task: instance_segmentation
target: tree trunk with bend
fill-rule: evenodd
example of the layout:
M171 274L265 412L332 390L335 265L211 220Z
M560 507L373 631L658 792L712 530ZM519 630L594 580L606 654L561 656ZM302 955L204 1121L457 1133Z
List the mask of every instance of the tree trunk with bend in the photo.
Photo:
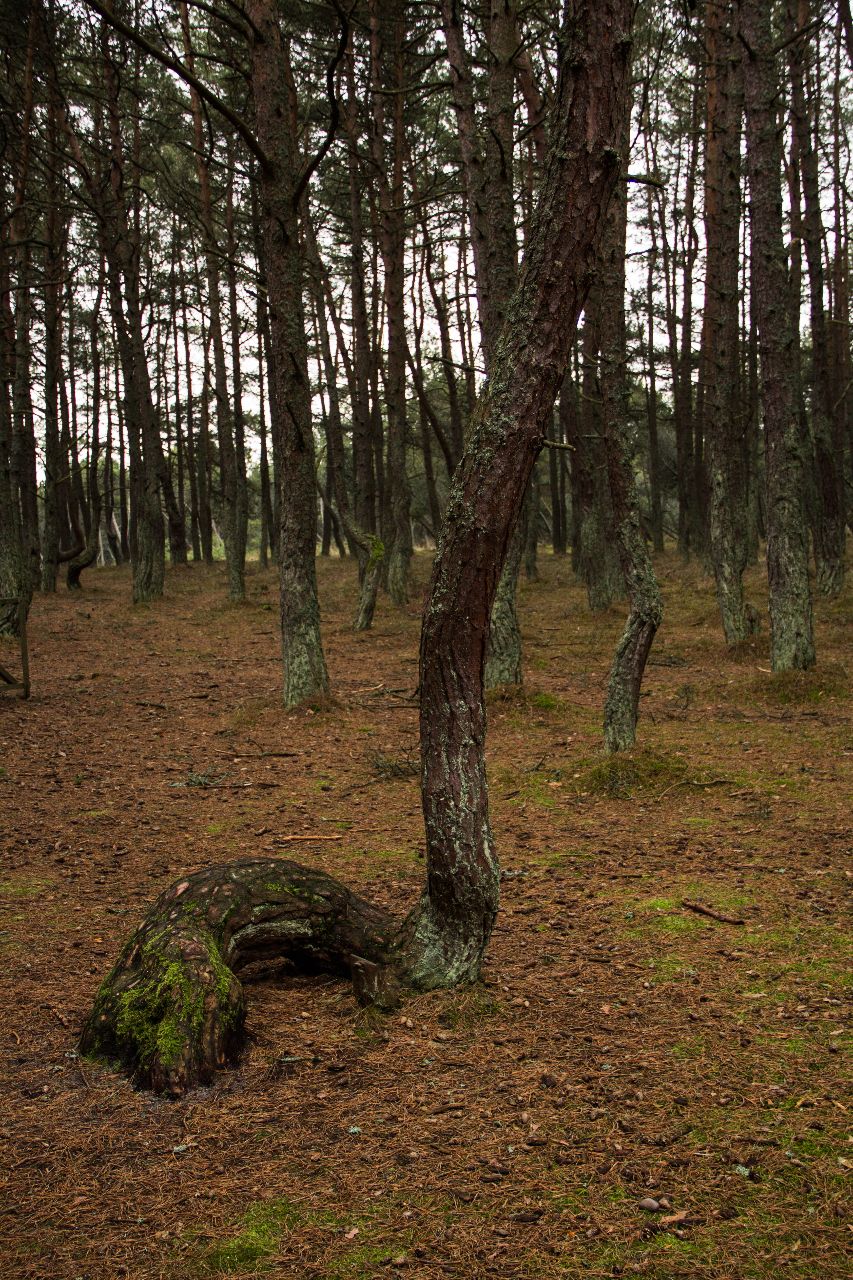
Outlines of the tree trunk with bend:
M422 793L427 843L427 876L422 896L400 926L327 876L288 862L268 859L207 869L181 881L163 894L123 951L96 998L82 1041L84 1052L123 1061L140 1082L176 1094L206 1079L240 1048L244 999L236 973L250 961L284 956L303 967L350 971L361 999L391 1004L399 986L424 990L476 980L498 910L499 866L489 821L484 752L486 724L483 672L492 603L533 465L543 445L581 308L594 272L600 234L619 169L619 145L627 91L632 0L579 1L567 8L551 146L518 289L510 304L486 389L476 409L467 448L454 479L423 620L420 654Z

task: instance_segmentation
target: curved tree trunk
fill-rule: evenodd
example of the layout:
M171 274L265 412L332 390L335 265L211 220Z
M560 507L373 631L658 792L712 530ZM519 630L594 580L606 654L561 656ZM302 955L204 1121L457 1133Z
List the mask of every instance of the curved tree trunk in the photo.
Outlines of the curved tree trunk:
M582 1L572 6L563 30L565 43L552 126L552 141L518 286L496 346L485 389L474 416L469 444L454 477L423 620L420 663L422 796L427 842L427 882L423 896L404 926L400 939L408 980L423 988L476 979L498 907L499 868L489 822L484 756L485 720L483 669L492 603L535 460L544 442L580 313L595 269L597 245L612 190L619 175L619 142L624 118L632 4L617 0L593 5Z
M276 860L233 864L189 876L165 893L125 948L99 993L83 1034L83 1051L118 1056L147 1083L176 1093L206 1078L237 1049L243 1016L242 996L233 969L280 954L297 962L351 970L360 997L388 1004L399 981L423 990L477 979L498 908L499 868L489 822L484 755L485 717L483 666L497 584L536 457L543 444L579 315L595 268L597 244L610 196L619 174L619 146L627 92L632 0L578 0L567 17L550 152L517 293L510 305L487 386L475 414L470 442L455 475L423 620L420 654L422 794L427 843L427 879L422 896L399 930L393 933L387 917L328 877Z
M371 976L389 957L390 918L331 877L282 859L263 859L210 867L175 883L161 895L123 949L116 964L99 989L79 1045L83 1054L121 1062L138 1083L175 1096L210 1080L214 1071L234 1057L242 1042L245 1004L242 987L236 975L249 964L286 958L299 967L352 974L355 985L374 1001L382 997ZM393 998L393 983L382 987L385 998Z

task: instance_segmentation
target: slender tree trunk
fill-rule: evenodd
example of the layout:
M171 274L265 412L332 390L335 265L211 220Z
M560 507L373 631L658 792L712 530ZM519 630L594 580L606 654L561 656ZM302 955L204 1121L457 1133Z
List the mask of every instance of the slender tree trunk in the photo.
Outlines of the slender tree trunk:
M83 571L96 563L98 554L102 504L101 490L98 480L98 471L100 460L101 366L101 359L98 322L105 284L105 263L101 260L97 290L89 321L89 336L92 389L89 411L90 423L87 477L89 516L85 544L79 552L67 565L66 584L69 589L80 589L80 579Z
M353 465L353 507L355 523L370 535L378 529L376 482L373 461L371 417L371 387L370 380L371 358L370 324L368 311L364 237L363 198L363 167L359 155L358 99L355 81L354 58L350 45L346 62L347 96L343 117L347 140L347 171L350 221L350 280L352 315L352 384L351 397Z
M609 753L628 750L635 742L641 684L648 655L662 617L662 602L657 582L642 532L633 469L634 444L629 399L625 318L625 271L627 224L627 184L620 182L611 198L601 249L600 282L598 288L600 352L599 394L603 441L612 516L612 528L630 608L628 620L618 644L610 673L604 711L604 739ZM623 167L626 171L629 152L630 105L626 100L620 147Z
M675 407L679 473L681 477L679 529L679 546L685 556L690 549L702 556L705 547L704 478L701 424L697 420L694 404L693 385L693 299L694 271L699 242L695 227L695 194L698 165L702 94L701 75L696 74L691 111L690 147L686 178L683 218L683 270L680 339L678 355L677 402Z
M769 9L758 0L740 0L740 32L748 52L744 60L747 154L754 249L752 282L756 298L763 397L766 466L768 538L767 555L770 594L771 662L774 671L809 668L815 661L806 533L802 501L803 463L791 379L792 342L787 271L782 221L781 148L776 118L778 83Z
M204 563L211 566L214 561L213 550L212 473L210 434L210 397L211 378L209 333L205 330L202 335L203 358L201 399L199 417L199 430L196 453L200 543Z
M222 494L221 524L225 553L229 600L240 603L245 597L245 475L241 484L235 436L238 432L236 417L236 385L232 384L235 399L229 390L223 329L219 263L220 252L213 214L213 197L207 160L201 99L195 89L190 88L194 143L208 298L208 323L213 353L214 387L220 475ZM195 68L187 4L181 0L180 13L185 60L191 72ZM229 172L229 191L227 203L233 217L230 183L234 179ZM239 361L236 374L239 382Z
M14 430L13 387L15 380L15 325L11 304L10 254L0 253L0 596L10 599L24 597L28 605L31 589L25 556L21 512L19 476L14 463ZM18 635L20 627L20 610L15 604L0 605L0 634ZM0 202L4 215L6 210L5 192L1 192Z
M257 33L252 46L251 79L258 139L270 162L260 173L261 215L272 349L271 380L275 382L273 431L279 441L276 477L280 507L279 556L283 662L283 699L288 707L328 693L328 676L322 647L316 577L316 514L315 461L302 287L303 268L295 203L297 155L288 86L292 81L273 0L247 0L246 11Z
M738 381L741 124L743 98L740 47L736 39L734 6L723 0L707 0L705 26L708 61L705 80L707 97L705 168L705 224L706 246L705 297L702 353L703 412L710 486L709 519L710 547L723 630L728 646L740 645L756 629L757 613L744 599L742 577L748 561L747 450L747 423Z
M37 495L38 491L35 432L32 396L32 356L30 336L33 314L31 291L32 259L30 239L32 215L29 206L30 183L30 155L34 98L34 60L37 38L37 12L34 5L30 12L21 90L21 114L18 152L14 159L14 173L9 230L9 256L15 272L14 322L8 300L6 304L9 320L9 351L13 383L10 455L10 483L20 496L22 577L16 584L15 575L19 550L13 549L9 556L11 594L25 597L28 609L32 593L40 583L41 553ZM17 617L11 625L17 627Z
M651 196L648 203L648 220L652 243L647 269L646 292L646 320L647 324L646 357L648 381L647 392L647 411L649 466L650 515L653 548L656 553L662 553L664 549L664 536L658 415L657 362L655 342L655 271L657 255L657 247Z
M791 111L796 159L802 179L803 207L802 230L809 281L811 332L811 421L815 463L815 506L813 530L818 590L831 597L838 596L843 584L845 543L844 445L839 416L834 411L834 388L831 373L828 331L825 307L824 240L818 156L813 140L817 104L813 94L811 104L807 104L804 80L804 40L792 38L788 50L791 79ZM789 29L793 32L807 28L812 18L810 0L789 0Z
M589 606L594 613L603 612L622 594L624 581L617 551L610 533L613 523L602 415L599 376L599 357L601 342L602 308L601 292L597 283L590 292L585 309L582 342L581 409L571 457L573 510L578 530L576 569L587 590Z
M405 21L403 0L386 0L380 9L375 0L370 1L373 124L372 149L379 189L380 241L385 281L385 300L388 348L387 357L387 474L391 537L386 560L387 587L392 600L399 605L408 601L412 541L410 513L411 497L406 465L407 425L406 389L405 274L405 235L403 166L405 151L404 122L405 96ZM391 115L391 156L386 160L383 143L387 113Z
M359 527L351 511L345 480L345 461L342 417L336 382L336 372L323 305L322 285L318 275L321 269L319 254L310 221L305 217L306 240L313 270L310 274L317 319L317 338L329 399L327 439L327 478L332 482L326 494L328 515L339 520L347 537L354 546L359 566L360 593L353 627L357 632L371 628L379 585L381 581L384 550L381 540Z
M229 323L231 343L231 380L233 404L235 484L234 541L235 545L233 558L236 565L241 566L244 577L248 532L248 486L246 466L246 427L243 404L243 380L241 360L241 321L238 303L238 241L234 187L236 181L235 158L233 151L233 143L229 143L227 158L226 223L226 243L228 259L228 281Z
M561 449L551 447L548 451L551 516L551 537L552 551L555 556L564 556L567 549L566 528L565 491L564 484L561 490ZM560 394L561 409L552 419L550 437L557 445L564 443L562 425L562 398L571 392L565 383Z

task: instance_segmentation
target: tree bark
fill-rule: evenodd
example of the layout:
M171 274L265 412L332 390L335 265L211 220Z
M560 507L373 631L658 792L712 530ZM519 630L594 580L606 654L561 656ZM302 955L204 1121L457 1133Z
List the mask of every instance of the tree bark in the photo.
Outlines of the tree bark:
M246 539L245 501L245 473L241 482L235 436L236 428L236 385L234 401L229 391L222 317L223 311L220 282L220 251L213 213L213 197L206 151L201 99L194 88L190 88L194 146L199 195L199 214L202 230L208 301L209 331L213 353L214 391L222 500L221 521L225 554L229 601L240 602L245 598L245 561ZM190 71L194 73L194 56L187 3L183 0L179 7L185 62Z
M815 467L813 536L818 590L833 599L841 592L844 579L845 540L844 443L840 417L834 410L835 391L831 374L828 328L825 308L824 241L818 154L813 141L816 106L813 93L809 104L805 92L804 39L795 37L789 45L789 64L791 75L791 111L795 153L802 180L803 208L802 228L809 281L811 334L811 421ZM808 27L811 21L810 0L789 0L789 28L794 32Z
M663 614L660 591L642 531L633 468L634 443L629 400L625 314L625 272L627 225L627 185L623 180L617 186L610 203L601 250L600 281L598 288L600 351L599 397L613 532L630 610L629 616L617 647L610 673L604 711L604 739L610 753L628 750L635 742L641 685L647 659ZM624 171L628 168L630 124L629 105L626 101L619 148Z
M747 423L738 381L739 288L742 83L741 50L736 38L734 6L723 0L707 0L705 38L708 62L706 73L705 223L706 245L705 299L701 359L706 449L710 485L709 534L718 601L726 642L731 647L742 643L756 630L757 614L744 598L742 577L748 561L747 448Z
M386 552L385 569L388 591L394 604L402 605L408 600L411 557L413 553L410 512L411 495L406 463L407 431L405 297L405 233L403 164L405 152L404 121L405 93L405 21L403 0L385 0L381 7L373 0L369 4L371 44L373 131L372 151L379 193L379 241L382 254L388 349L386 375L388 520L389 545ZM390 104L391 124L390 156L386 159L384 143L386 103Z
M98 553L102 503L101 491L98 481L98 470L100 458L100 444L99 427L101 403L101 364L98 322L105 281L105 265L102 258L100 268L96 298L89 317L89 333L92 392L90 407L90 429L87 473L89 508L89 522L85 544L78 554L68 564L66 575L66 586L71 590L80 589L81 573L96 562Z
M764 417L767 499L767 559L770 596L771 664L774 671L810 668L815 660L805 521L802 502L803 460L791 379L793 340L788 293L787 263L783 235L783 212L781 186L781 146L776 117L778 82L769 8L758 0L740 0L740 32L748 51L744 64L747 152L754 250L753 277L758 323Z
M422 795L427 841L427 884L424 895L404 926L402 940L410 980L421 986L441 986L476 977L497 911L499 871L489 820L484 760L485 711L483 693L483 666L493 599L536 456L543 445L580 311L591 280L602 222L619 170L619 142L624 118L632 5L622 0L593 4L579 0L564 24L563 58L552 127L552 142L517 292L509 308L488 380L476 412L469 444L454 477L424 616L421 641L421 707Z
M279 500L279 559L283 665L283 701L288 708L328 693L328 678L321 640L315 564L316 533L315 454L308 373L306 329L302 291L303 266L295 204L297 154L288 85L292 82L274 0L248 0L246 12L258 34L253 42L251 75L258 139L270 163L260 171L261 214L272 355L269 369L274 433L278 441L275 477Z
M575 446L571 455L573 512L578 534L575 567L586 588L589 607L593 613L604 612L622 593L624 582L617 550L610 534L613 524L612 503L608 481L607 458L603 427L599 372L602 314L601 292L596 281L586 304L582 338L582 357L581 406L577 421L573 423L577 430L571 442Z

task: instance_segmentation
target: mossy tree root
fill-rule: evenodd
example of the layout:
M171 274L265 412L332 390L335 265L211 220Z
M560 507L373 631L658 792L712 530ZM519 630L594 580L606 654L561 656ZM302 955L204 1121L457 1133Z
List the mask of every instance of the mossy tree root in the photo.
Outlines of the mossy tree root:
M251 963L287 960L303 970L349 973L359 997L390 1005L397 989L389 942L395 929L389 916L331 877L287 860L263 859L214 866L185 877L163 892L121 952L117 962L99 990L79 1044L83 1054L121 1063L137 1084L175 1097L210 1080L216 1070L235 1057L243 1042L245 998L237 973Z

